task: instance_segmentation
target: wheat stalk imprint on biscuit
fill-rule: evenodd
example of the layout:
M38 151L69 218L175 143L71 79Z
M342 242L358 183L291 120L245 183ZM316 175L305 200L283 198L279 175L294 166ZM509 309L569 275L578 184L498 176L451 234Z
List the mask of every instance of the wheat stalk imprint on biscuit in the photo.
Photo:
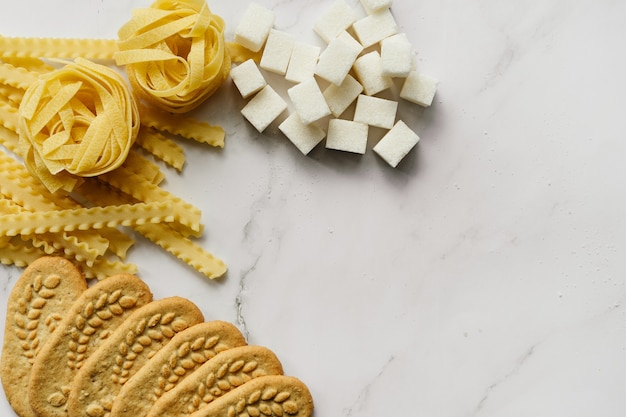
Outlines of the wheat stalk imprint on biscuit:
M234 361L236 362L223 364L216 372L212 372L207 375L206 379L199 384L196 392L192 398L187 411L191 414L221 396L225 393L251 380L255 377L252 373L258 368L258 362L254 360L249 361L239 360ZM256 376L261 376L265 374L262 373Z
M183 329L188 327L187 323L181 320L173 320L177 317L175 312L171 312L164 315L160 314L155 314L149 319L145 318L139 321L136 326L127 333L126 338L119 346L115 365L111 377L113 382L122 385L128 380L131 369L138 354L151 345L155 341L160 342L164 339L171 339L175 334ZM153 351L148 354L148 358L152 357L158 351ZM156 327L160 324L159 328Z
M291 393L288 391L279 391L273 388L268 388L262 391L257 390L251 393L247 399L241 399L235 405L228 407L227 416L230 417L256 416L264 415L269 416L273 415L277 416L290 415L294 415L298 413L299 407L297 402L289 400Z
M85 306L80 314L76 316L74 326L70 331L71 339L68 344L67 365L72 370L80 369L86 358L86 353L91 336L108 320L115 316L123 314L125 310L132 308L137 304L137 298L130 296L122 296L122 290L118 289L110 293L108 291L101 294L95 302L89 301ZM47 399L48 403L54 407L62 407L67 401L67 397L70 391L69 386L63 386L60 390L50 395ZM111 332L110 330L104 330L100 335L101 340L107 338Z
M45 307L48 299L52 298L55 294L54 289L60 285L61 279L59 275L50 275L44 280L41 275L37 275L34 280L32 286L27 286L24 291L23 295L18 301L18 312L15 314L14 321L16 325L16 335L21 341L21 346L26 357L32 365L35 357L39 350L40 344L37 334L37 329L39 325L41 317L41 309ZM60 320L61 316L55 313L46 317L44 321L51 333L55 330L56 322Z
M170 355L168 363L161 368L160 374L158 380L158 388L154 389L155 398L159 398L165 392L169 391L174 388L181 378L214 356L218 353L217 345L220 340L220 336L215 336L207 338L203 336L197 338L191 342L185 342L174 352Z

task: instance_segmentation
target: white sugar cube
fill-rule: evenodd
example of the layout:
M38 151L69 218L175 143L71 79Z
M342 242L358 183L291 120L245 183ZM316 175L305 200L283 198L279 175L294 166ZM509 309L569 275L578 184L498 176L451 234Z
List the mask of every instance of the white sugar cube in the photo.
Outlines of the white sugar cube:
M363 86L365 94L370 95L376 94L391 87L393 84L392 78L383 74L381 57L377 51L372 51L356 59L354 66L354 70L358 79Z
M324 79L336 85L340 85L352 67L356 59L363 49L362 45L346 32L344 30L337 38L333 39L321 53L315 70L315 74Z
M390 165L395 168L399 163L416 145L419 141L419 136L408 127L404 122L400 120L396 124L374 147L373 150L376 153Z
M383 75L394 77L407 77L412 69L413 62L412 51L412 46L407 37L403 32L402 34L397 34L384 39L381 42L381 49L382 71Z
M287 103L281 98L279 94L274 91L270 85L267 85L251 99L241 111L242 115L260 132L263 132L281 113L287 109Z
M324 97L332 113L335 117L339 117L357 98L363 90L363 87L355 78L348 74L341 85L330 84L323 92Z
M415 103L424 107L427 107L431 105L437 88L438 82L437 80L428 76L421 74L414 70L413 70L405 80L400 93L400 97L408 101Z
M290 59L295 42L292 36L285 32L274 29L271 29L264 48L260 63L260 67L268 71L276 73L281 75L285 75Z
M314 76L315 67L317 64L321 48L317 46L301 42L296 42L293 49L285 77L285 79L291 82L302 82Z
M369 129L367 124L343 119L330 119L329 124L326 142L326 148L331 149L361 154L365 154L366 149Z
M279 126L279 128L285 135L303 154L307 154L325 138L326 134L322 128L315 124L304 124L296 113L291 113Z
M309 124L331 114L331 112L315 79L312 77L307 80L292 87L287 90L289 96L302 123Z
M369 125L386 129L391 129L394 125L398 106L398 102L386 99L364 95L360 95L357 100L355 112L353 120L359 122L364 123Z
M274 24L275 16L272 11L252 1L247 8L244 13L235 30L234 39L235 41L253 52L257 52L261 50Z
M313 29L326 43L330 43L335 38L342 32L348 29L358 18L356 11L343 0L336 0L314 23Z
M384 9L381 11L376 12L356 21L353 25L353 29L360 43L366 48L384 39L397 33L397 25L395 20L389 9Z
M390 8L392 4L392 0L361 0L361 3L365 11L370 14L386 9Z
M231 69L230 74L233 81L243 98L247 98L261 90L261 89L268 84L256 64L252 59L249 59Z

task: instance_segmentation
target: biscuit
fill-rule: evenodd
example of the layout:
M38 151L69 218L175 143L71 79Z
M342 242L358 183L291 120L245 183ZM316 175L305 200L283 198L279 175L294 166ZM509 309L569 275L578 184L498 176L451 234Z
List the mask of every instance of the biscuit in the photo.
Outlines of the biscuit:
M224 351L202 365L192 374L173 389L162 396L148 412L147 417L171 417L188 416L210 404L218 398L258 377L269 375L279 375L283 373L282 365L274 353L265 347L257 346L241 346Z
M242 417L246 416L283 417L308 417L312 415L314 407L311 393L303 382L294 377L279 375L273 375L256 378L236 388L194 413L189 417Z
M113 403L112 409L109 417L144 417L152 405L165 393L171 390L191 374L204 363L214 357L219 353L234 347L246 345L245 338L235 326L229 323L221 321L210 321L195 325L179 333L165 346L123 386Z
M118 274L100 281L83 292L67 311L62 321L58 324L57 329L44 345L35 360L28 388L28 395L32 408L39 417L67 417L66 405L71 383L78 371L90 355L111 336L112 332L134 311L152 300L152 295L147 285L136 276L127 274Z
M85 362L76 375L70 387L67 404L68 417L105 417L109 415L115 398L124 384L164 346L178 333L194 325L204 321L203 315L196 305L182 297L171 297L151 302L133 312Z
M79 270L69 261L63 258L54 256L47 256L37 259L28 266L14 285L7 303L7 311L2 354L1 377L6 397L14 410L20 417L36 417L25 394L28 387L28 382L35 358L42 346L55 330L64 314L87 287L86 281Z

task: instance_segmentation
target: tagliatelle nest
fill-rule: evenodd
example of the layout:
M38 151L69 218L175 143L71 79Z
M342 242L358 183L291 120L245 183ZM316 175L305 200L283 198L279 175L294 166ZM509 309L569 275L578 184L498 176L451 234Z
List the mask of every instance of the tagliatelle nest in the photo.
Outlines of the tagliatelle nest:
M147 103L169 112L180 113L190 111L199 105L215 91L229 75L231 64L229 53L224 38L224 20L211 12L203 0L158 0L150 7L135 10L131 19L119 31L118 52L114 55L117 65L124 65L131 85L136 95Z
M41 76L27 88L19 108L19 151L30 172L41 180L51 192L61 189L71 191L80 181L80 177L92 177L114 170L124 162L137 136L140 126L138 109L122 77L113 70L85 59L79 58L61 68Z

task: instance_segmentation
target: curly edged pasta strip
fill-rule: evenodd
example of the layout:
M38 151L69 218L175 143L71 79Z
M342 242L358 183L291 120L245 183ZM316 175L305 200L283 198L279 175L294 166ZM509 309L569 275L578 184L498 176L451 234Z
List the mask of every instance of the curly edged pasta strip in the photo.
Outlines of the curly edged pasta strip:
M26 212L5 215L0 217L0 235L7 236L27 235L33 233L38 234L48 232L70 231L77 230L98 229L123 225L128 226L136 224L168 222L174 222L171 202L155 202L153 203L145 203L127 204L116 206L68 209L50 211Z
M141 107L140 110L142 125L189 139L192 139L200 143L205 143L215 147L223 148L225 133L224 129L218 126L214 126L204 122L198 121L192 118L181 116L182 115L171 114L151 108Z
M135 10L130 20L118 32L118 52L113 55L117 64L125 67L130 82L138 97L148 103L168 112L181 113L190 111L205 101L227 78L230 72L231 62L224 38L225 23L221 17L212 13L204 0L157 0L149 7Z
M210 279L215 279L223 276L227 270L227 266L223 261L204 249L189 238L184 236L166 224L144 224L131 226L135 230L148 239ZM131 196L110 188L109 186L95 179L91 179L80 187L79 191L94 204L105 206L127 203L134 200Z
M60 189L71 191L79 181L76 177L96 176L115 169L124 162L137 135L140 126L138 110L134 100L122 77L112 69L78 57L75 62L69 63L62 68L41 76L27 89L19 108L19 131L21 142L24 146L20 153L30 171L36 176L53 192Z
M186 158L182 147L169 138L151 128L147 128L143 127L140 131L135 143L140 146L145 150L180 172L182 169Z
M0 152L0 192L8 199L25 210L33 212L40 211L50 211L71 208L80 208L79 204L68 196L56 193L50 193L38 180L31 176L24 166L3 152ZM52 243L56 248L67 254L76 253L78 258L84 257L85 261L91 262L103 254L104 250L108 249L123 259L126 252L133 243L131 239L116 229L104 229L98 232L93 230L65 232L60 236L55 236L56 245ZM58 243L60 237L62 242Z
M7 265L14 265L18 267L25 267L27 266L39 258L46 255L45 251L27 244L24 242L19 241L15 243L11 242L0 251L0 263Z
M27 57L12 57L2 56L0 59L4 62L31 72L41 74L49 72L54 70L54 67L48 64L41 59L37 58Z
M170 225L184 235L199 237L203 231L203 227L201 223L201 211L196 207L128 170L122 167L113 172L102 175L98 177L102 181L142 202L170 202L173 207L173 215L175 222Z
M0 36L0 57L5 58L78 58L80 57L90 59L111 59L117 50L117 44L116 40L108 39L87 39L65 38L43 38L21 37L8 37Z
M37 80L39 74L31 71L23 67L17 67L9 63L3 62L0 65L0 83L20 89L25 90Z

